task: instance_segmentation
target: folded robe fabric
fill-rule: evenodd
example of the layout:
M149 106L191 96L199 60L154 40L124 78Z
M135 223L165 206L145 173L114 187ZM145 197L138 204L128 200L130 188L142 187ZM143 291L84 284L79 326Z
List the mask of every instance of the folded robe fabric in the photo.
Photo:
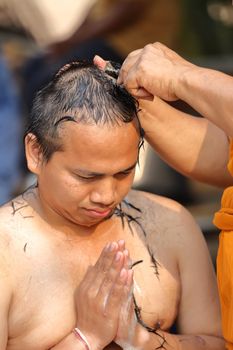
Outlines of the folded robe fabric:
M224 191L221 202L221 209L215 214L214 223L221 231L219 238L219 244L217 260L217 272L219 292L221 304L222 319L223 335L227 342L226 347L229 350L233 350L233 187L229 187ZM229 158L228 169L233 177L233 143L231 140L230 149L230 156Z
M215 212L214 220L214 224L220 229L226 231L233 231L233 186L226 189L223 194L221 202L221 208L216 214Z

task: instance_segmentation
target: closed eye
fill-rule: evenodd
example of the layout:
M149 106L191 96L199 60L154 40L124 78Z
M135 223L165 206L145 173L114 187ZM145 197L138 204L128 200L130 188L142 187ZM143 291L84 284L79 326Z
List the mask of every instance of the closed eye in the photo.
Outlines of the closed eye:
M84 181L94 181L101 178L108 175L105 174L99 173L88 173L80 174L80 172L72 171L72 174L74 177ZM112 175L113 177L120 178L126 177L129 175L133 172L134 172L136 166L136 162L134 165L127 169Z
M135 168L132 169L120 172L115 175L117 177L126 177L126 176L131 174L135 169Z
M97 180L95 179L100 178L101 175L84 176L80 175L75 173L74 176L79 179L86 181Z

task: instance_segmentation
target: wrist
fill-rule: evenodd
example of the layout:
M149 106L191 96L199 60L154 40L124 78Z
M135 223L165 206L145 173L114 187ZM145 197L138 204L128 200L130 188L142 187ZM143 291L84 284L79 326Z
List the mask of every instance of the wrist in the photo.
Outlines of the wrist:
M174 95L179 99L180 99L186 102L186 95L190 93L189 89L192 89L193 79L194 81L199 74L199 67L189 62L185 62L187 63L181 65L176 71L176 75L173 80L173 85L172 87Z
M77 327L75 327L72 332L76 339L76 341L79 341L82 345L82 349L85 350L100 350L104 347L99 346L97 341L93 340L90 336L84 333Z
M61 340L61 341L51 348L51 350L62 350L66 349L73 350L86 350L86 348L82 341L78 340L73 331L71 331L68 335Z
M150 338L150 334L145 328L138 324L137 331L134 338L132 342L133 347L136 349L142 349L146 348L146 344L147 344Z
M188 103L190 102L190 97L195 91L200 80L200 78L202 78L204 73L204 69L200 67L190 63L186 66L182 67L182 71L179 74L176 83L174 86L175 93L178 98Z
M87 339L83 333L79 330L80 329L76 327L76 328L73 329L73 332L75 336L82 344L85 349L86 350L92 350L90 345Z

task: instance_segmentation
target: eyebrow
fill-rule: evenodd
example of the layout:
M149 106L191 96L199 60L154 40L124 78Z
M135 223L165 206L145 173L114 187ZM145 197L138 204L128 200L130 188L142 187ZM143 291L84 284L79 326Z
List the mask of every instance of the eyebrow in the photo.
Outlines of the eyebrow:
M83 169L75 169L74 172L76 172L80 174L86 176L84 175L89 176L102 176L107 174L96 172L94 172L89 170ZM117 174L126 172L134 169L136 166L138 162L136 161L134 164L127 168L116 173Z

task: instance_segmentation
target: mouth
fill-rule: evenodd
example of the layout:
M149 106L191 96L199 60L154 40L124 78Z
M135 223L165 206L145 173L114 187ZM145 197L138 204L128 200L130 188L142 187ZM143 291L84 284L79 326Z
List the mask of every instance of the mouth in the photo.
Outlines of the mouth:
M83 208L87 215L94 218L104 218L108 216L109 216L113 209L111 208L110 208L103 210L92 208L94 209L89 209Z

